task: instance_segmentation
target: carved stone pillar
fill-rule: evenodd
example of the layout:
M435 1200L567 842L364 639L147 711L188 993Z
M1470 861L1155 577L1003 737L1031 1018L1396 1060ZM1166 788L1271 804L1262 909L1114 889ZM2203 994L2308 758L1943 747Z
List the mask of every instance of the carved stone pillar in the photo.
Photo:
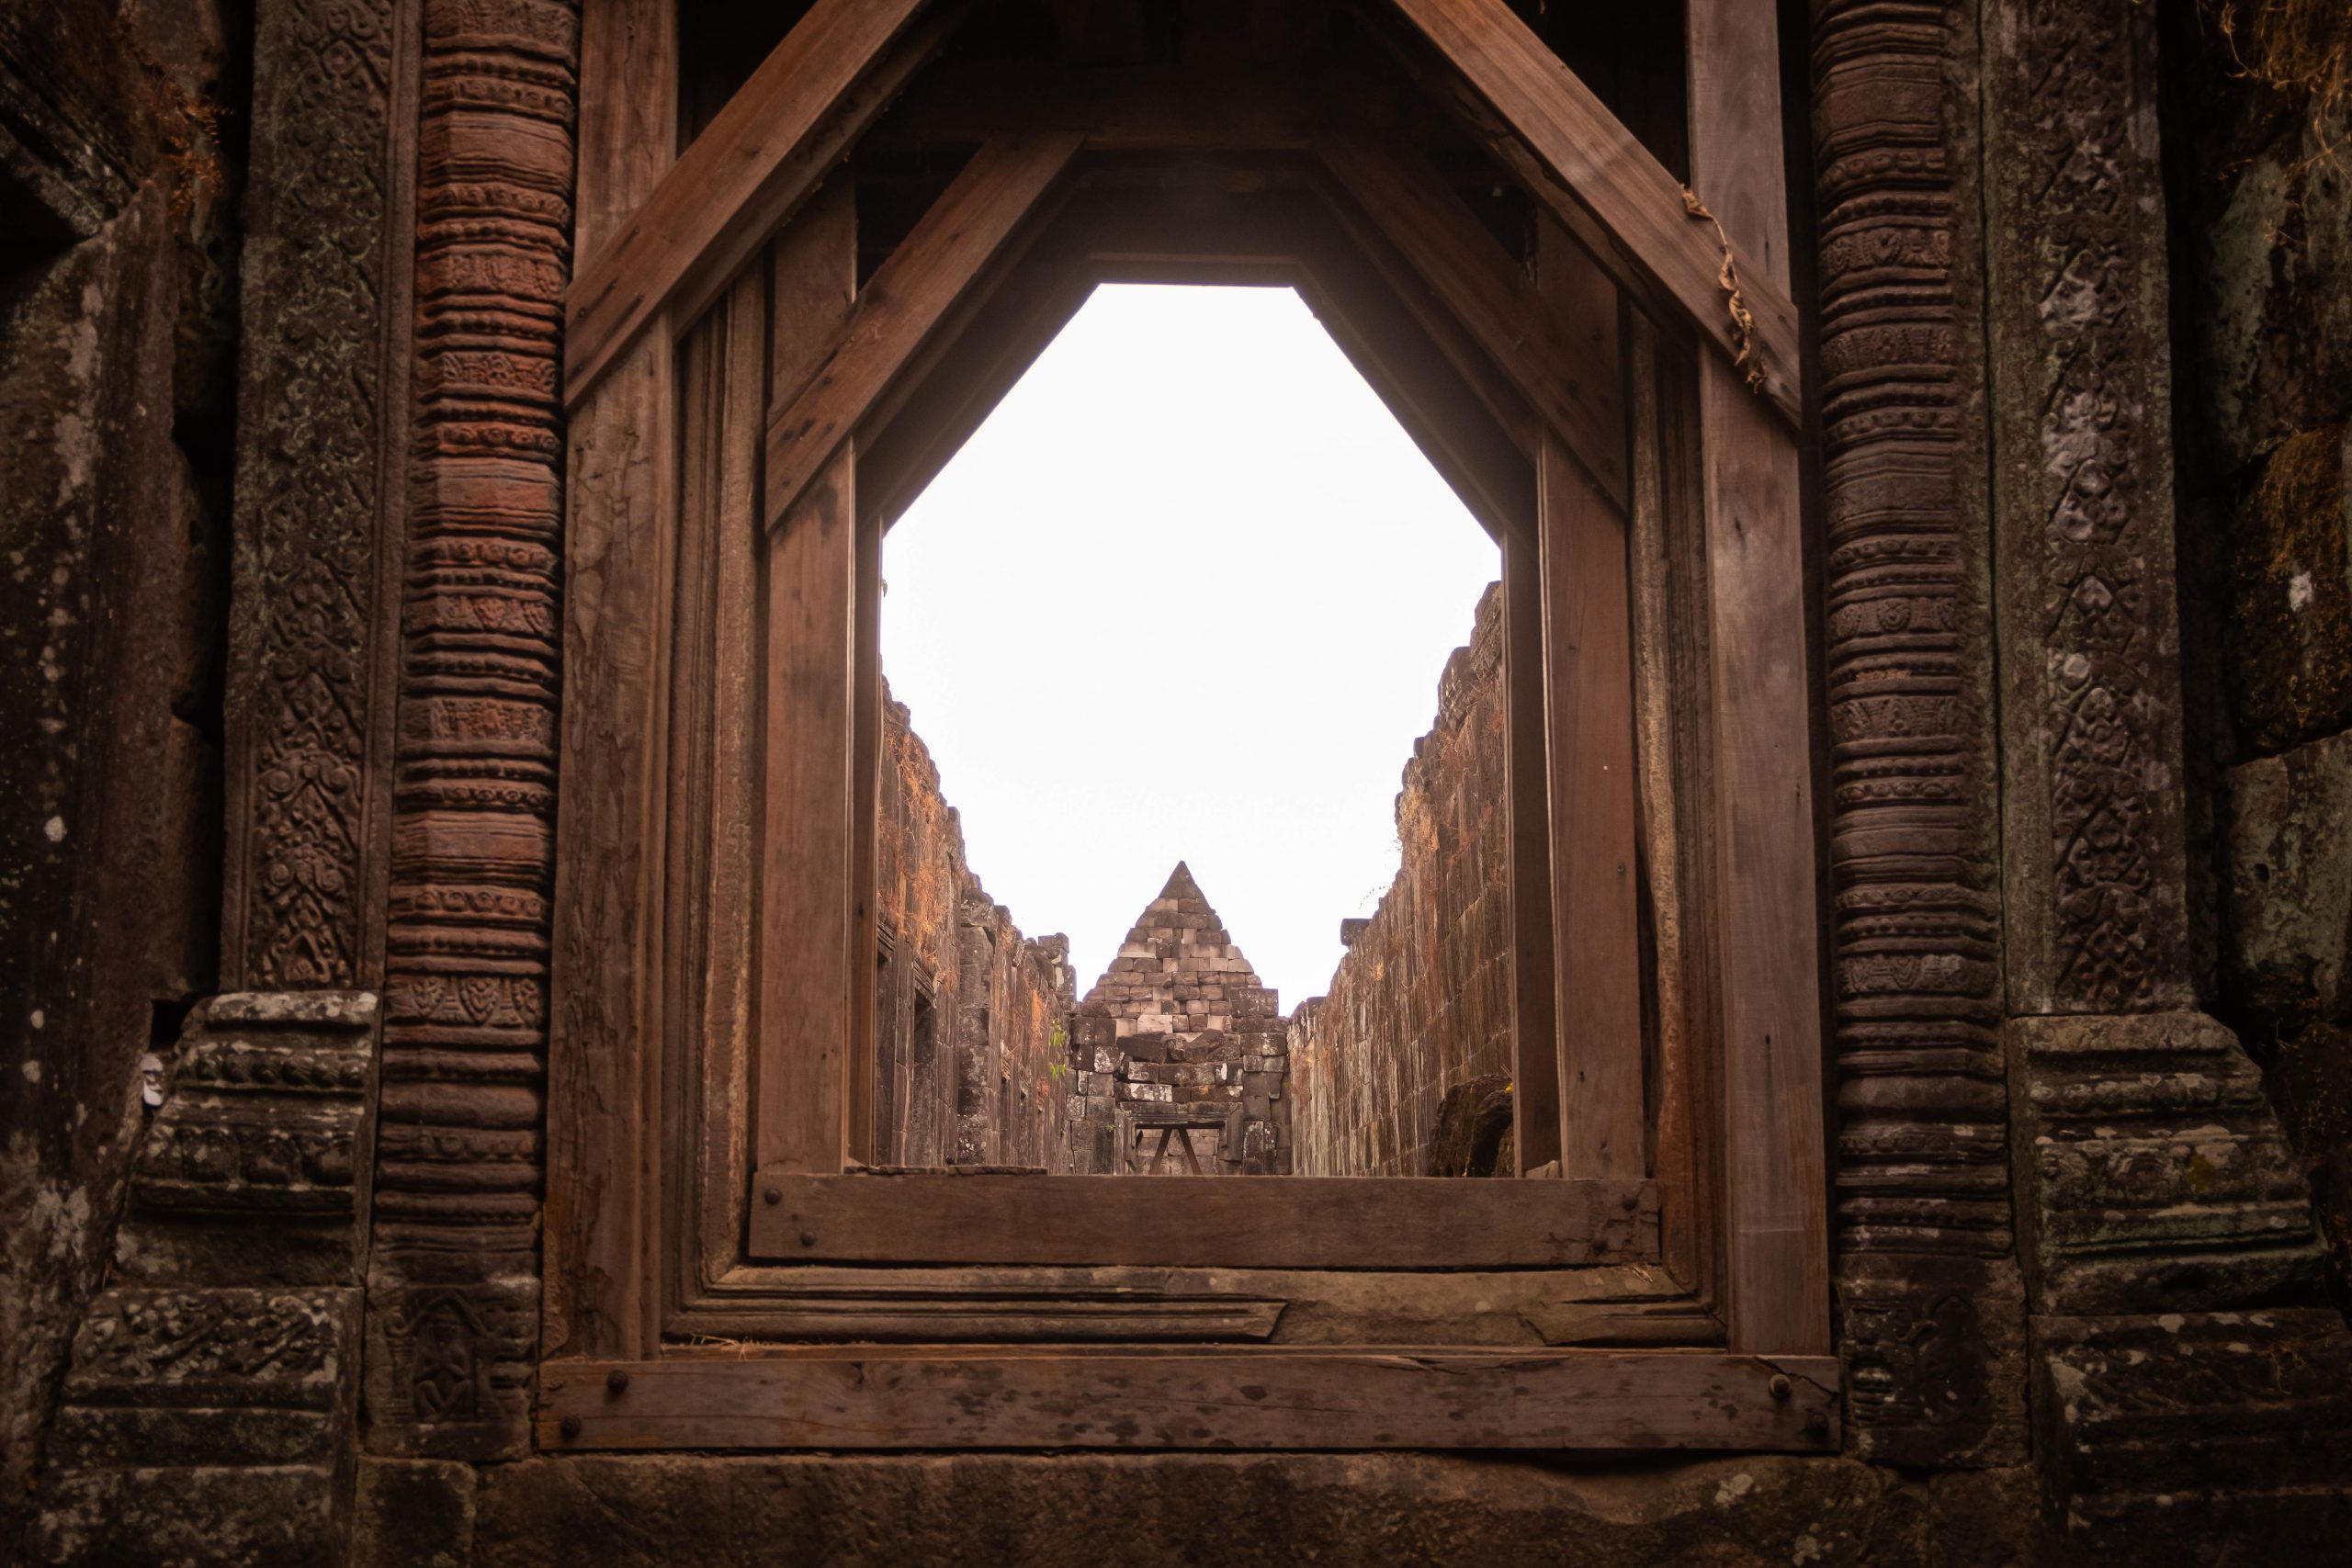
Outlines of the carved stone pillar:
M1984 71L1989 262L2003 705L2007 998L2017 1193L2027 1245L2040 1464L2051 1521L2089 1549L2119 1552L2236 1535L2247 1551L2304 1545L2352 1504L2344 1445L2308 1438L2343 1430L2352 1338L2335 1312L2311 1309L2319 1263L2308 1197L2249 1061L2227 1029L2194 1011L2186 912L2165 204L2158 159L2155 8L2130 0L1985 0Z
M1997 963L2000 941L1984 371L1977 323L1982 309L1973 0L1817 0L1815 9L1829 705L1838 1067L1837 1258L1850 1441L1859 1455L1903 1464L2012 1463L2023 1451L2023 1308L2012 1243Z
M571 221L578 13L571 0L426 0L415 266L416 367L387 961L384 1088L368 1331L368 1442L378 1452L482 1459L524 1452L538 1312L537 1218L542 1181L548 931L555 753L560 499L557 338Z
M361 992L220 996L195 1015L174 1068L172 1089L142 1143L117 1247L115 1285L95 1300L77 1332L44 1481L35 1556L48 1563L247 1562L333 1567L345 1561L353 1515L366 1204L379 1021L377 997Z
M382 844L389 801L390 676L401 496L394 459L407 416L407 244L414 103L401 85L413 62L413 0L260 0L244 256L230 667L225 691L227 827L221 968L223 985L263 989L374 986L380 973Z

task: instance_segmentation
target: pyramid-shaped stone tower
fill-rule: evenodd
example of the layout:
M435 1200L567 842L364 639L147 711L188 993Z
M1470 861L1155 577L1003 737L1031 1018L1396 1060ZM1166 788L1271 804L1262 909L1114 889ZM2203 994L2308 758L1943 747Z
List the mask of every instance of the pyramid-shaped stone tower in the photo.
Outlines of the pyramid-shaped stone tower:
M1292 1163L1286 1026L1275 992L1265 987L1224 927L1185 864L1180 862L1159 896L1147 906L1107 970L1079 1007L1073 1043L1080 1059L1079 1089L1070 1109L1074 1168L1099 1174L1288 1174Z

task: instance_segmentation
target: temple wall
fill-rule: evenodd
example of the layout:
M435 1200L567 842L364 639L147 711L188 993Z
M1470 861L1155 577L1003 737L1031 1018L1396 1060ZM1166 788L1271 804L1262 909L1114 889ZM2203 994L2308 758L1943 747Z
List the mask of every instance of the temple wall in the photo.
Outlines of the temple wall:
M1023 938L1008 910L993 903L967 863L957 814L942 795L938 771L902 705L888 700L877 812L877 912L879 924L874 1163L888 1165L1017 1165L1059 1172L1067 1168L1068 1018L1073 1001L1065 937Z
M2211 19L2176 5L2167 39L2187 64L2165 105L2181 296L2177 315L2181 594L2192 852L2191 894L2199 990L2247 1043L2315 1190L2339 1300L2352 1299L2352 869L2345 851L2352 812L2352 111L2345 94L2352 59L2352 20L2340 6L2234 7L2239 62L2210 48Z
M141 1058L168 1055L188 1005L218 985L223 679L239 343L237 284L247 141L266 164L282 126L246 116L252 40L237 5L172 6L18 5L0 7L0 1560L24 1520L75 1320L101 1278L143 1117Z
M1346 922L1348 946L1328 994L1297 1006L1289 1027L1299 1174L1428 1176L1438 1149L1442 1106L1450 1089L1511 1070L1507 716L1503 702L1501 596L1497 583L1478 601L1471 641L1451 657L1439 684L1437 717L1404 770L1396 812L1401 865L1370 920Z
M563 617L642 562L572 552L562 491L660 468L562 428L556 363L580 137L579 27L615 13L573 0L59 0L0 9L0 1561L361 1564L959 1559L1056 1563L1332 1560L1868 1564L2335 1562L2352 1506L2352 1340L2343 1323L2352 1196L2352 234L2337 6L2164 0L1781 0L1818 479L1815 559L1839 1454L1047 1453L564 1454L534 1419L542 1355L542 1228L558 1198L605 1227L597 1172L548 1168L548 1074L629 1115L635 1104L548 1024L593 977L550 971L549 902L594 868L554 853L558 705L612 669L559 670ZM1297 1156L1422 1173L1446 1088L1480 1085L1503 1061L1501 755L1485 609L1398 802L1403 870L1322 1002L1231 1056L1162 1063L1289 1113ZM1073 1097L1064 953L1022 936L974 880L929 760L896 709L883 779L878 1025L907 1091L878 1156L1056 1168ZM2258 35L2211 30L2222 14L2315 18L2319 87L2270 84ZM1579 48L1629 25L1671 61L1671 17L1512 3ZM1672 120L1674 96L1594 74L1622 112ZM1272 1303L1290 1344L1328 1333L1312 1295ZM1396 1069L1343 1082L1330 1061L1345 1037ZM1478 1333L1539 1331L1481 1301Z

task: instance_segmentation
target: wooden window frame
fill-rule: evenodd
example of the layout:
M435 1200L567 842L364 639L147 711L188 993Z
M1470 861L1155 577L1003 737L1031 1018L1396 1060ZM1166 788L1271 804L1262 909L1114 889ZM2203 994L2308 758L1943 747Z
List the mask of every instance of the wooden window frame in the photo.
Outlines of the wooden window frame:
M1325 220L1214 257L1091 213L1057 224L1087 134L1018 127L993 135L881 271L858 289L848 182L819 185L945 36L919 0L820 0L706 132L673 162L675 23L670 0L589 0L584 19L577 283L567 310L571 442L564 743L557 889L542 1443L550 1448L1019 1446L1825 1448L1837 1442L1837 1380L1828 1338L1809 720L1777 92L1754 91L1773 19L1740 0L1691 0L1693 185L1730 195L1699 245L1679 188L1497 0L1393 0L1369 8L1458 73L1465 109L1544 208L1533 284L1424 167L1328 125L1253 136L1328 193ZM1295 281L1504 545L1521 1034L1545 1043L1516 1055L1531 1155L1557 1154L1563 1179L1516 1181L847 1176L873 1025L874 595L882 525L1098 278L1181 274ZM1637 967L1635 844L1655 910L1651 1019ZM1724 267L1740 276L1754 339L1726 326ZM1282 1205L1294 1223L1218 1223L1238 1201ZM1116 133L1132 141L1201 134L1147 114ZM1532 486L1480 455L1502 444L1524 457ZM876 503L860 506L868 446L884 464ZM1138 1229L1140 1203L1183 1221Z

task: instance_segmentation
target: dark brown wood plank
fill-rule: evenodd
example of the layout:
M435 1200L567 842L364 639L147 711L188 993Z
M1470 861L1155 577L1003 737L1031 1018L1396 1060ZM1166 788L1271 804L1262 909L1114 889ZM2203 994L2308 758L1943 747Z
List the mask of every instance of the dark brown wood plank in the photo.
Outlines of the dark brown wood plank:
M963 293L1056 184L1083 143L1080 135L1001 138L983 146L904 242L876 271L812 373L797 387L778 381L778 400L771 415L767 448L767 516L779 521L829 462Z
M1333 1450L1432 1449L1834 1450L1838 1437L1838 1366L1830 1357L1762 1359L1712 1350L1577 1349L1495 1353L1405 1348L1323 1352L1253 1348L1132 1351L1059 1347L956 1354L922 1346L550 1365L543 1368L537 1434L543 1450L759 1449L894 1450L993 1448Z
M1560 1158L1562 1120L1551 836L1551 795L1545 718L1546 680L1543 628L1544 580L1541 555L1532 529L1502 539L1506 693L1510 709L1506 734L1511 853L1510 891L1512 930L1514 1159L1520 1175Z
M669 309L682 324L697 315L838 162L941 40L933 28L909 29L927 0L818 0L658 185L627 207L604 197L598 210L627 209L633 215L586 254L566 299L566 402L576 404L658 313ZM674 138L674 100L646 77L616 85L627 102L662 98L667 114L642 114L641 145L666 164Z
M627 355L594 398L577 410L568 427L564 656L548 1052L548 1348L581 1354L636 1354L655 1343L655 1203L659 1113L652 1062L663 1011L659 889L662 887L673 574L675 569L673 355L666 336ZM630 111L585 121L578 178L582 214L627 209L662 176L671 144L639 140L637 123L668 116L675 85L672 7L662 0L621 0L599 9L583 39L583 81L637 84Z
M1640 793L1657 1012L1648 1069L1656 1075L1651 1129L1653 1171L1663 1183L1662 1224L1668 1268L1688 1287L1711 1298L1715 1247L1720 1107L1716 978L1711 947L1712 730L1705 580L1692 565L1706 558L1695 413L1695 378L1702 355L1679 334L1664 334L1645 313L1624 313L1634 467L1631 547Z
M1547 443L1539 478L1546 692L1545 720L1551 762L1553 848L1564 1173L1572 1177L1635 1177L1645 1169L1635 783L1625 527L1557 444Z
M681 648L674 684L676 757L673 763L667 962L676 980L662 1067L667 1116L663 1136L676 1199L670 1221L670 1301L686 1299L740 1258L751 1166L751 1092L758 987L755 922L741 916L758 902L763 635L759 468L769 354L769 278L755 267L681 341Z
M1103 1177L907 1175L814 1177L764 1168L754 1174L751 1236L753 1257L815 1261L1217 1266L1238 1268L1560 1268L1654 1258L1657 1253L1656 1186L1648 1182L1351 1178L1253 1180L1169 1175L1146 1181Z
M1550 741L1563 1123L1561 1166L1568 1177L1635 1177L1645 1173L1636 778L1628 519L1565 454L1557 438L1547 441L1539 479L1547 687L1546 729ZM1603 272L1556 225L1539 228L1540 308L1595 357L1620 364L1616 290ZM1622 385L1616 395L1597 401L1621 450L1624 440Z
M1291 70L1263 68L1220 71L1166 66L1081 67L991 60L942 62L914 88L867 143L890 150L926 151L967 147L1007 132L1084 131L1095 150L1125 152L1304 152L1324 110L1324 85Z
M1724 256L1713 225L1687 212L1680 186L1502 0L1386 0L1479 96L1543 171L1532 192L1577 230L1597 224L1620 254L1640 267L1692 326L1728 358L1740 351L1720 278ZM1734 258L1746 300L1756 320L1755 337L1769 400L1792 426L1802 423L1799 325L1784 276L1770 265L1772 257L1733 231ZM1703 202L1730 204L1741 192L1726 170L1706 168L1694 152L1693 186ZM1772 78L1776 56L1724 55L1718 71ZM1757 130L1775 164L1774 185L1778 188L1779 127Z
M1621 511L1627 497L1627 460L1619 366L1613 340L1600 345L1570 333L1568 319L1545 306L1524 272L1426 161L1374 147L1358 137L1331 133L1318 141L1317 152L1340 185L1545 421Z
M843 446L767 538L763 809L761 875L759 1051L754 1146L759 1166L837 1173L845 1158L854 992L861 987L852 973L857 726L854 662L857 576L854 455ZM825 192L800 213L774 248L772 375L778 379L803 373L851 308L854 287L855 216L848 186Z
M847 969L851 1001L847 1111L850 1156L868 1160L875 1156L877 990L874 981L879 956L876 897L879 790L883 726L879 636L883 530L854 504L854 589L853 647L853 722L850 951Z
M1734 1348L1809 1353L1829 1349L1826 1188L1816 882L1799 456L1791 430L1761 409L1725 362L1706 354L1699 377L1713 665L1718 921L1723 991L1727 1325ZM1722 220L1786 281L1786 220L1774 13L1747 0L1692 0L1690 12L1692 169L1702 188L1723 193Z

